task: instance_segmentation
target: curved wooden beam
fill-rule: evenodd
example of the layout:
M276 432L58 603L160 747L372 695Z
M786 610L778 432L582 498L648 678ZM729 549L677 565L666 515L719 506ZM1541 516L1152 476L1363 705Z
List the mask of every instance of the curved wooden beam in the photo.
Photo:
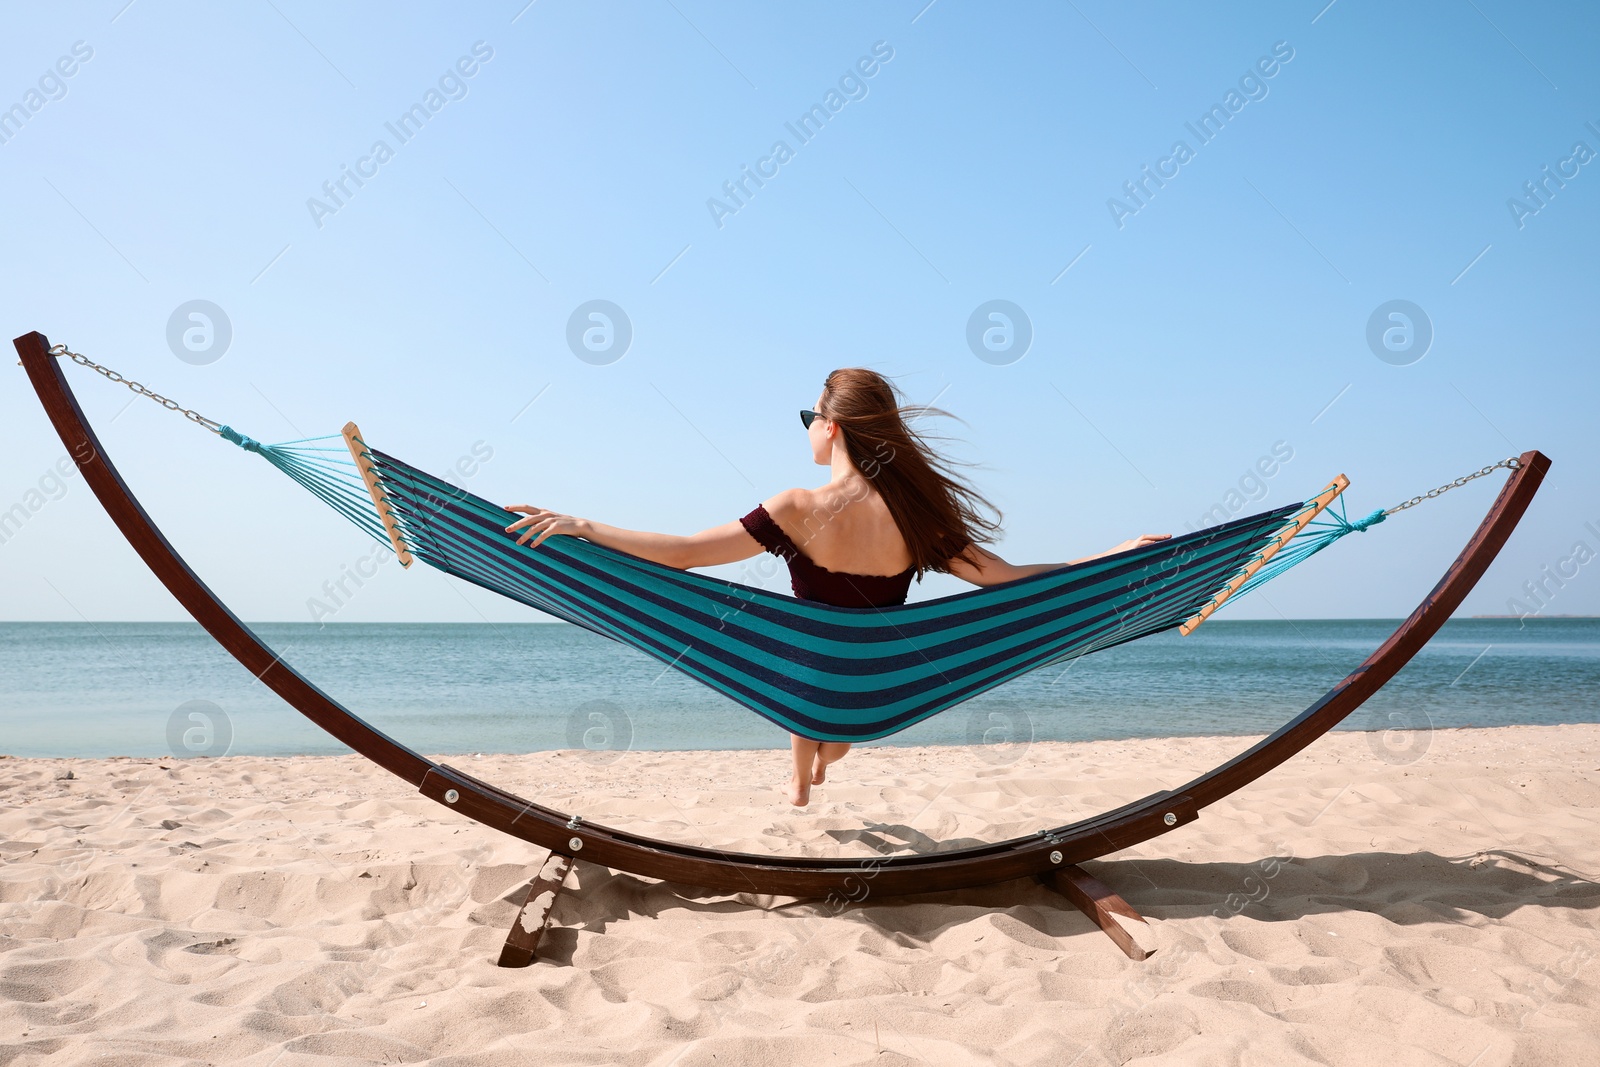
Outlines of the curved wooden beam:
M956 889L1051 873L1140 843L1196 820L1199 810L1248 784L1294 755L1350 714L1410 660L1460 604L1509 537L1539 487L1550 461L1536 450L1524 453L1469 543L1424 601L1369 658L1302 714L1249 750L1180 788L1157 793L1095 817L1018 839L940 853L867 859L786 857L737 853L666 842L594 824L520 798L444 764L435 763L376 730L294 671L224 606L172 548L121 479L83 415L43 334L30 333L14 341L22 362L54 426L100 502L138 554L181 604L227 651L294 708L355 751L416 786L425 795L481 823L542 847L620 870L690 886L845 901Z

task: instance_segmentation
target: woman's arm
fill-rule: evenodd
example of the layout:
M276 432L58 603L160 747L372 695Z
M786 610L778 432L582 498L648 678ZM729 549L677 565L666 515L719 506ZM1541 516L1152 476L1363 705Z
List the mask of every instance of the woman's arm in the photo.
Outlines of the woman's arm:
M950 574L980 586L994 585L1084 562L1168 539L1171 534L1147 535L1125 541L1110 549L1093 555L1055 564L1013 565L977 545L972 546L974 555L978 557L980 566L975 566L958 557L950 559Z
M504 528L522 543L536 547L548 537L557 534L579 536L598 544L679 569L720 565L746 559L765 551L737 519L687 536L630 530L558 513L531 505L512 505L507 510L525 515ZM775 507L789 498L786 492L771 498L770 504Z

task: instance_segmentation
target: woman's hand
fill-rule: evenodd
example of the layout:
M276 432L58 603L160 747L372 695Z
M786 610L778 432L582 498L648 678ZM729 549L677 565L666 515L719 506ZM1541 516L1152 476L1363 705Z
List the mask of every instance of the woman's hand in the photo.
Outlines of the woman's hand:
M1171 534L1161 534L1157 535L1142 535L1137 538L1124 541L1112 549L1109 554L1113 554L1138 548L1171 538Z
M507 506L506 510L526 514L526 518L519 519L505 527L506 532L517 535L519 530L518 544L527 544L532 539L531 547L536 547L552 534L587 536L590 528L589 520L562 514L546 509L524 504Z

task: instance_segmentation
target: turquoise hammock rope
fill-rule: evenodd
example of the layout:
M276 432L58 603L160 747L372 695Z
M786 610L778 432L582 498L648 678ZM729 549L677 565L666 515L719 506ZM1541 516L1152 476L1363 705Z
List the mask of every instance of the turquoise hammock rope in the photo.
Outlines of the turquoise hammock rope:
M257 454L381 543L388 543L388 537L383 524L375 510L370 496L342 436L336 435L304 439L268 445L242 434L225 425L216 431L225 439L245 450Z
M633 556L577 537L552 537L536 548L518 544L503 528L516 514L365 444L352 423L344 433L267 445L204 417L57 345L53 350L175 410L246 451L257 454L379 542L390 544L407 566L415 557L442 571L644 652L792 732L821 741L861 741L887 736L1022 674L1176 627L1187 633L1212 613L1353 532L1364 532L1393 514L1520 460L1506 459L1399 505L1350 522L1339 494L1348 483L1341 477L1316 497L1113 555L935 599L877 608L847 608L807 601Z
M1249 592L1351 533L1364 532L1387 518L1385 509L1376 509L1365 517L1352 522L1346 519L1344 499L1340 496L1316 518L1312 519L1294 538L1274 555L1236 590L1225 604Z

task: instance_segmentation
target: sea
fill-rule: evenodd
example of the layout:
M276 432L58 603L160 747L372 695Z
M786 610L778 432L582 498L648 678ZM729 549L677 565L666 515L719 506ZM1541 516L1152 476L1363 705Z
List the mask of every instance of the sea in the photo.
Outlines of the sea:
M719 750L788 747L782 729L644 653L567 624L364 624L262 623L252 627L283 660L368 723L423 754L518 753L555 749ZM1399 620L1211 620L1186 637L1172 630L1025 675L873 745L959 745L1269 733L1305 709L1381 644ZM0 623L0 754L41 757L315 755L349 752L261 684L194 623ZM1452 619L1391 682L1339 728L1384 731L1600 721L1600 618Z

